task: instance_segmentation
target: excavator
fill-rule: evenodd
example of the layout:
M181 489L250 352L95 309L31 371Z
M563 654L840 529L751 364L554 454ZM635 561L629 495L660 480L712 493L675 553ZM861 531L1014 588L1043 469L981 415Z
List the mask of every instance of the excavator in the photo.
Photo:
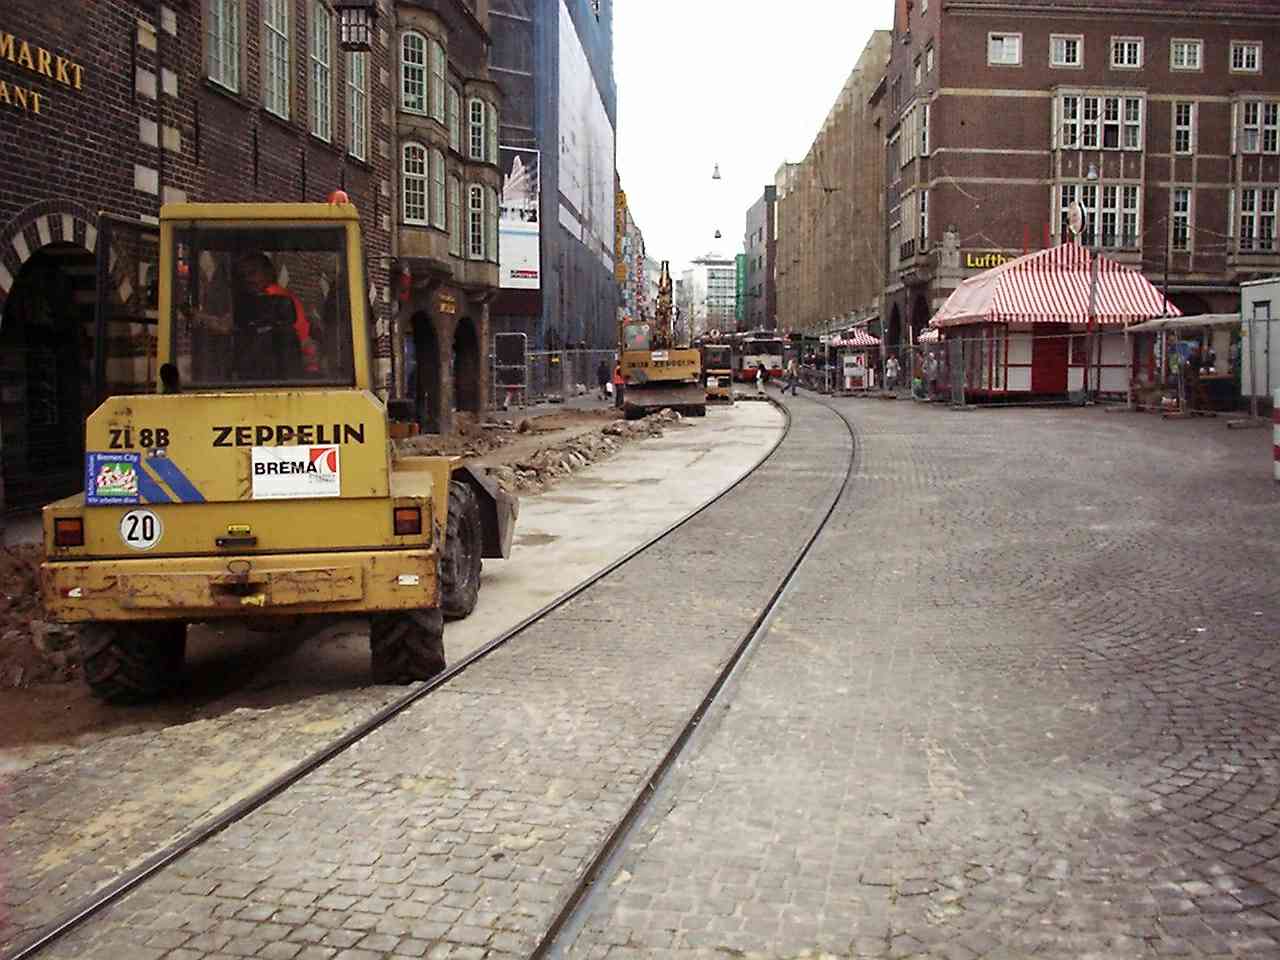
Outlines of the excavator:
M701 351L687 343L678 344L673 321L673 288L668 261L662 261L653 324L626 318L620 323L619 365L624 387L622 406L626 419L634 419L668 408L693 416L706 416L706 393L701 377Z

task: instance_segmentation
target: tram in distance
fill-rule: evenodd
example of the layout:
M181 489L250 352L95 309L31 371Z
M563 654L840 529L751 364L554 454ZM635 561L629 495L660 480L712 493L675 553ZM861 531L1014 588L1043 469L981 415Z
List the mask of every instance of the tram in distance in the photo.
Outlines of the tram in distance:
M738 334L734 339L735 378L740 381L749 382L754 380L759 366L763 364L768 376L772 378L781 377L783 373L784 355L784 342L781 337L767 332Z

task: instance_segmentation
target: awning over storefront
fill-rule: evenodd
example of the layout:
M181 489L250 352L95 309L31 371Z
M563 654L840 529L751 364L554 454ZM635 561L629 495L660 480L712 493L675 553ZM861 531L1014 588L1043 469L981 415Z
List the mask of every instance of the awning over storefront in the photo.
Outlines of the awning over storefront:
M1176 317L1162 317L1146 321L1127 328L1125 332L1130 334L1141 333L1156 333L1162 330L1190 330L1239 326L1242 322L1240 313L1230 314L1205 314Z
M1048 323L1085 324L1090 322L1091 268L1093 256L1087 248L1071 242L1019 257L963 281L931 321L931 327L945 327L979 323ZM1098 256L1097 307L1092 320L1099 325L1126 325L1164 314L1180 317L1181 311L1166 299L1139 271Z
M881 345L881 340L867 333L864 328L855 328L833 337L829 343L829 346L837 348L875 347Z

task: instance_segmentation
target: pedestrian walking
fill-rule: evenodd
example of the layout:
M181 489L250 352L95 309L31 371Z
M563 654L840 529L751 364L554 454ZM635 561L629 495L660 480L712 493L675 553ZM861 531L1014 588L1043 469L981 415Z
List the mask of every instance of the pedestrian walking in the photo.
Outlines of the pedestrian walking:
M899 373L899 365L895 356L890 356L887 361L885 367L885 390L892 392L896 390Z
M600 399L607 399L608 394L607 390L607 386L610 381L610 375L607 363L602 358L598 365L596 373L597 377L599 396Z
M756 387L758 395L765 395L766 370L762 362L758 362L756 372Z
M797 361L794 357L789 361L787 368L787 381L783 388L784 395L789 386L792 396L796 396L799 376L799 371Z
M614 396L614 406L620 408L623 406L624 386L620 363L615 366L613 374Z

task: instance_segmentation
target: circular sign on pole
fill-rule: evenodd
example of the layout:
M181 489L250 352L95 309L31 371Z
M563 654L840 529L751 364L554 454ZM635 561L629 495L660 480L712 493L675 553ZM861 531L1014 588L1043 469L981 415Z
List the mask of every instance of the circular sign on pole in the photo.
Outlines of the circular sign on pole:
M1074 236L1079 236L1082 232L1084 227L1085 215L1083 207L1078 200L1072 200L1069 204L1067 210L1067 224L1070 231Z

